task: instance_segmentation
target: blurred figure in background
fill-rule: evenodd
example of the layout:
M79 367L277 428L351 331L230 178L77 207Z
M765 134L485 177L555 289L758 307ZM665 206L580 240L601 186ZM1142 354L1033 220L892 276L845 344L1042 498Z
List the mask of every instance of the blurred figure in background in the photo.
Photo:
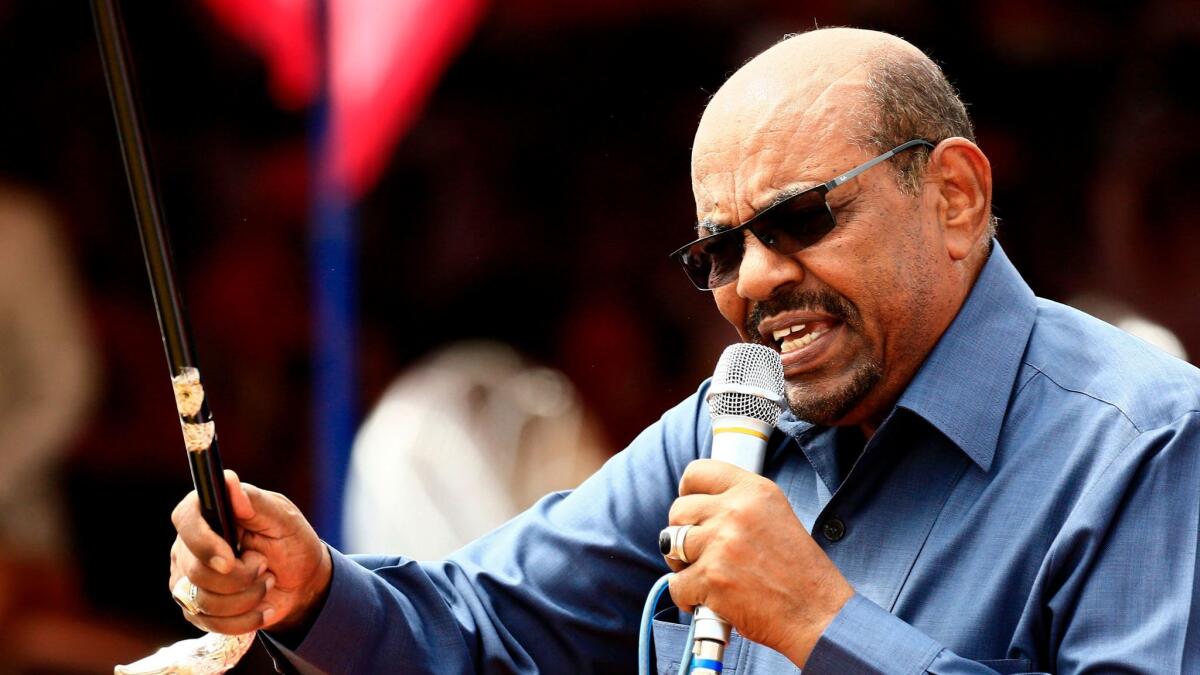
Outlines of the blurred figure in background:
M9 185L0 184L0 672L97 672L120 656L145 646L86 618L62 512L59 467L91 406L97 379L96 359L74 271L53 209L38 196Z
M8 559L61 560L65 544L56 475L58 464L89 406L95 386L94 357L75 277L62 243L57 222L49 207L33 195L0 185L0 549Z
M1200 315L1196 300L1200 287L1200 211L1192 194L1200 177L1200 138L1190 131L1200 116L1200 100L1195 87L1195 65L1200 55L1200 16L1193 3L1166 1L1147 4L1130 34L1138 49L1122 61L1105 108L1111 113L1098 132L1097 143L1100 153L1091 186L1089 238L1096 242L1097 252L1091 288L1135 308L1148 319L1169 328L1193 358L1200 352Z
M1075 297L1067 303L1076 308L1113 325L1137 337L1179 359L1188 360L1188 354L1180 339L1168 328L1141 315L1131 307L1110 297L1098 294L1086 294Z
M417 559L441 558L520 513L548 492L572 488L594 472L610 454L582 405L576 390L562 373L527 361L513 349L498 342L479 341L452 345L425 359L393 382L361 429L354 444L345 505L345 539L349 551L402 554Z

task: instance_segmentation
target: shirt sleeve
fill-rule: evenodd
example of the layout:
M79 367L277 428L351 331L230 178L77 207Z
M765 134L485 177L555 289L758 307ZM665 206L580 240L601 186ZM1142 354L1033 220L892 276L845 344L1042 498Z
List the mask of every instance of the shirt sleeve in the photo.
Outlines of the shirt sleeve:
M845 675L916 674L957 675L995 674L999 672L991 667L959 657L919 630L884 610L865 597L856 594L846 604L824 633L808 659L804 672L813 675L827 673Z
M326 602L312 628L293 651L274 645L300 672L354 673L381 672L438 673L633 672L636 668L638 622L642 604L655 579L669 571L657 549L657 533L665 525L684 467L711 444L702 388L645 431L575 491L550 494L525 513L440 562L420 562L401 557L349 557L333 552L333 576Z
M1200 587L1197 583L1197 549L1200 526L1200 413L1193 411L1165 426L1140 433L1086 490L1055 539L1041 567L1026 610L1009 649L1010 661L978 663L961 657L922 632L859 595L850 600L826 630L806 663L805 674L929 673L939 675L1005 672L1107 673L1118 672L1200 672Z

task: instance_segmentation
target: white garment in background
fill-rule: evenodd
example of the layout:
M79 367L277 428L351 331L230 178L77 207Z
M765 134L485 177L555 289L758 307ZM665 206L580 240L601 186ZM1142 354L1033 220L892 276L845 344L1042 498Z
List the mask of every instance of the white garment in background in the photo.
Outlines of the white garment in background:
M75 275L60 239L59 227L49 207L31 195L0 186L0 548L18 556L59 555L65 545L56 470L73 434L77 431L95 388L95 362Z
M513 349L497 343L473 342L447 347L395 379L360 430L353 448L344 509L344 541L348 551L399 554L418 559L439 559L520 513L545 493L572 488L600 467L609 454L588 422L575 389L559 371L529 365Z

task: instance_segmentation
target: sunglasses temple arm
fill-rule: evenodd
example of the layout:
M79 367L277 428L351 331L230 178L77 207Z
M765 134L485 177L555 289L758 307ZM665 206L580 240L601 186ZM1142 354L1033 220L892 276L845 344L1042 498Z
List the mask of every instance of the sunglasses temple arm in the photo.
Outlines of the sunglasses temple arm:
M919 139L914 139L898 146L859 166L845 173L838 176L823 185L828 190L832 190L873 167L891 158L897 154L912 147L923 145L931 148L935 147L932 143Z

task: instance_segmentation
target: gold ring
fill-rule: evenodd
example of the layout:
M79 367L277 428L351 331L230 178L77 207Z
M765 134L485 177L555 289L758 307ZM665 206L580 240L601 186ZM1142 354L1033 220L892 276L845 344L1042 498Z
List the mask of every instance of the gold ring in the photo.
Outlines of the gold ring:
M193 615L199 615L203 613L198 606L197 601L198 587L193 584L186 575L180 577L173 586L171 592L173 598L178 605L187 613Z

